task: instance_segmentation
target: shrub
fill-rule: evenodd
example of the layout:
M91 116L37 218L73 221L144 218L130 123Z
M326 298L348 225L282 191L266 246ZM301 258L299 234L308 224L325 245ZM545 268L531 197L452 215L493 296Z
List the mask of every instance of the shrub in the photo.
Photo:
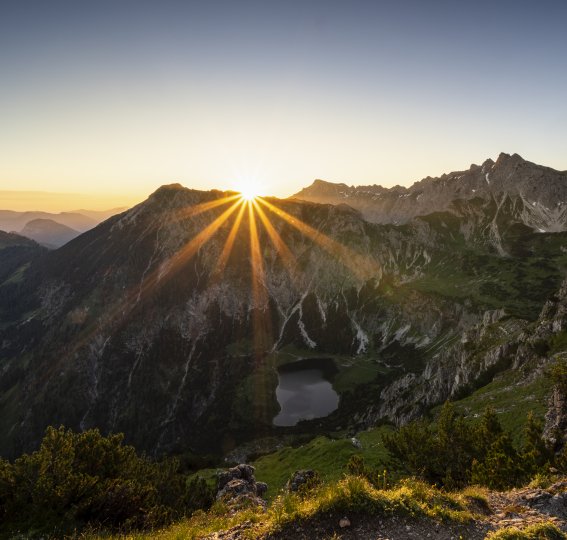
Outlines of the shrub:
M509 434L503 434L491 445L482 461L474 459L471 469L471 479L472 483L483 485L493 489L504 489L510 486L522 483L523 479L523 474L522 464L517 452L514 448Z
M504 431L494 410L488 406L479 422L469 421L458 415L451 403L445 403L436 423L429 424L419 421L407 425L384 437L383 442L391 457L391 466L409 475L421 478L431 483L451 489L474 483L497 489L502 489L527 482L534 474L547 472L553 456L542 437L542 425L530 412L525 428L525 443L520 452L514 446L510 435ZM556 466L561 469L563 458L557 458ZM352 462L353 471L361 464Z
M110 528L145 528L160 525L183 514L188 509L191 496L186 487L184 477L178 473L178 463L173 460L156 463L137 455L134 448L123 444L123 435L102 436L97 429L77 434L62 427L57 429L48 427L39 449L31 454L24 454L13 463L0 462L0 515L4 518L5 528L38 528L42 530L62 532L81 527L88 523Z
M385 435L383 439L384 445L391 455L393 466L403 470L410 475L420 477L431 483L452 488L467 484L471 464L474 457L475 438L474 433L466 423L462 417L457 414L452 404L448 402L442 408L437 424L428 424L423 421L414 422L402 427L392 434Z

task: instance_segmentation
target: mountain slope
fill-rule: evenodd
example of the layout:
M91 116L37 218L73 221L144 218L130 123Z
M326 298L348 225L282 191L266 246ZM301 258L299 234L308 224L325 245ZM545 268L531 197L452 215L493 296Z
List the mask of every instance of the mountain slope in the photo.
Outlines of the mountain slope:
M0 284L3 284L5 280L11 279L13 283L23 278L23 270L30 264L30 262L44 254L46 250L40 246L34 241L14 233L6 233L0 230Z

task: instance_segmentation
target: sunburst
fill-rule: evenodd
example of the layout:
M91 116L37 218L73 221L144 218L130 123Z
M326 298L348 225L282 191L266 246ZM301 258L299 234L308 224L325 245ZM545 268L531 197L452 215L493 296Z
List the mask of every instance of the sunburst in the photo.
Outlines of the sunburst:
M259 187L257 183L251 180L244 180L239 182L238 189L240 196L243 200L251 202L258 198L260 194Z

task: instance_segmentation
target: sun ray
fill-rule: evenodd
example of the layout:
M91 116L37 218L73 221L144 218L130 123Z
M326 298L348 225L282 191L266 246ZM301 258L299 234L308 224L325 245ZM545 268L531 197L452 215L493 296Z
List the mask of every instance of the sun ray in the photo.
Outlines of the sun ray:
M241 224L246 208L245 200L239 199L236 204L240 206L240 209L230 231L214 271L211 278L211 281L215 281L219 279L223 273L233 248L237 234Z
M214 200L201 203L183 208L176 212L176 219L180 220L196 216L203 213L223 205L240 200L240 194L233 194L235 195L225 196Z
M381 276L381 268L377 261L354 251L334 240L330 238L320 231L308 225L298 218L277 207L262 197L258 197L256 200L315 242L335 257L344 265L348 268L360 279L367 279L374 277Z
M292 253L272 224L256 200L252 202L254 210L258 215L264 227L281 258L294 283L296 280L296 273L297 261Z
M206 243L238 207L238 200L226 210L188 242L172 259L173 263L168 270L168 274L176 269L179 265L183 264L193 257L200 247Z
M255 215L254 205L252 201L247 201L248 210L250 242L252 292L252 329L253 359L257 367L263 365L266 360L266 355L272 345L272 323L267 292L265 288L265 276ZM270 412L270 396L271 380L267 370L260 369L256 371L258 378L254 387L255 391L254 405L255 409L255 419L267 419Z
M252 291L253 331L254 353L257 363L261 361L265 352L270 347L270 322L266 317L266 311L267 309L269 318L269 309L266 291L264 287L265 283L265 276L256 221L255 214L252 202L247 202L248 210L250 241Z

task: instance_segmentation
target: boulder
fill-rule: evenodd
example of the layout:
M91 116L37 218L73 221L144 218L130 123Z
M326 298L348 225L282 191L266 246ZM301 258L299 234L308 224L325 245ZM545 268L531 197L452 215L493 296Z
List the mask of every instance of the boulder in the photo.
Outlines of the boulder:
M218 473L217 490L216 499L224 502L233 509L238 509L247 506L260 506L266 509L266 502L262 497L267 491L267 484L263 482L256 482L254 474L255 470L252 466L245 464L240 464L232 468Z

